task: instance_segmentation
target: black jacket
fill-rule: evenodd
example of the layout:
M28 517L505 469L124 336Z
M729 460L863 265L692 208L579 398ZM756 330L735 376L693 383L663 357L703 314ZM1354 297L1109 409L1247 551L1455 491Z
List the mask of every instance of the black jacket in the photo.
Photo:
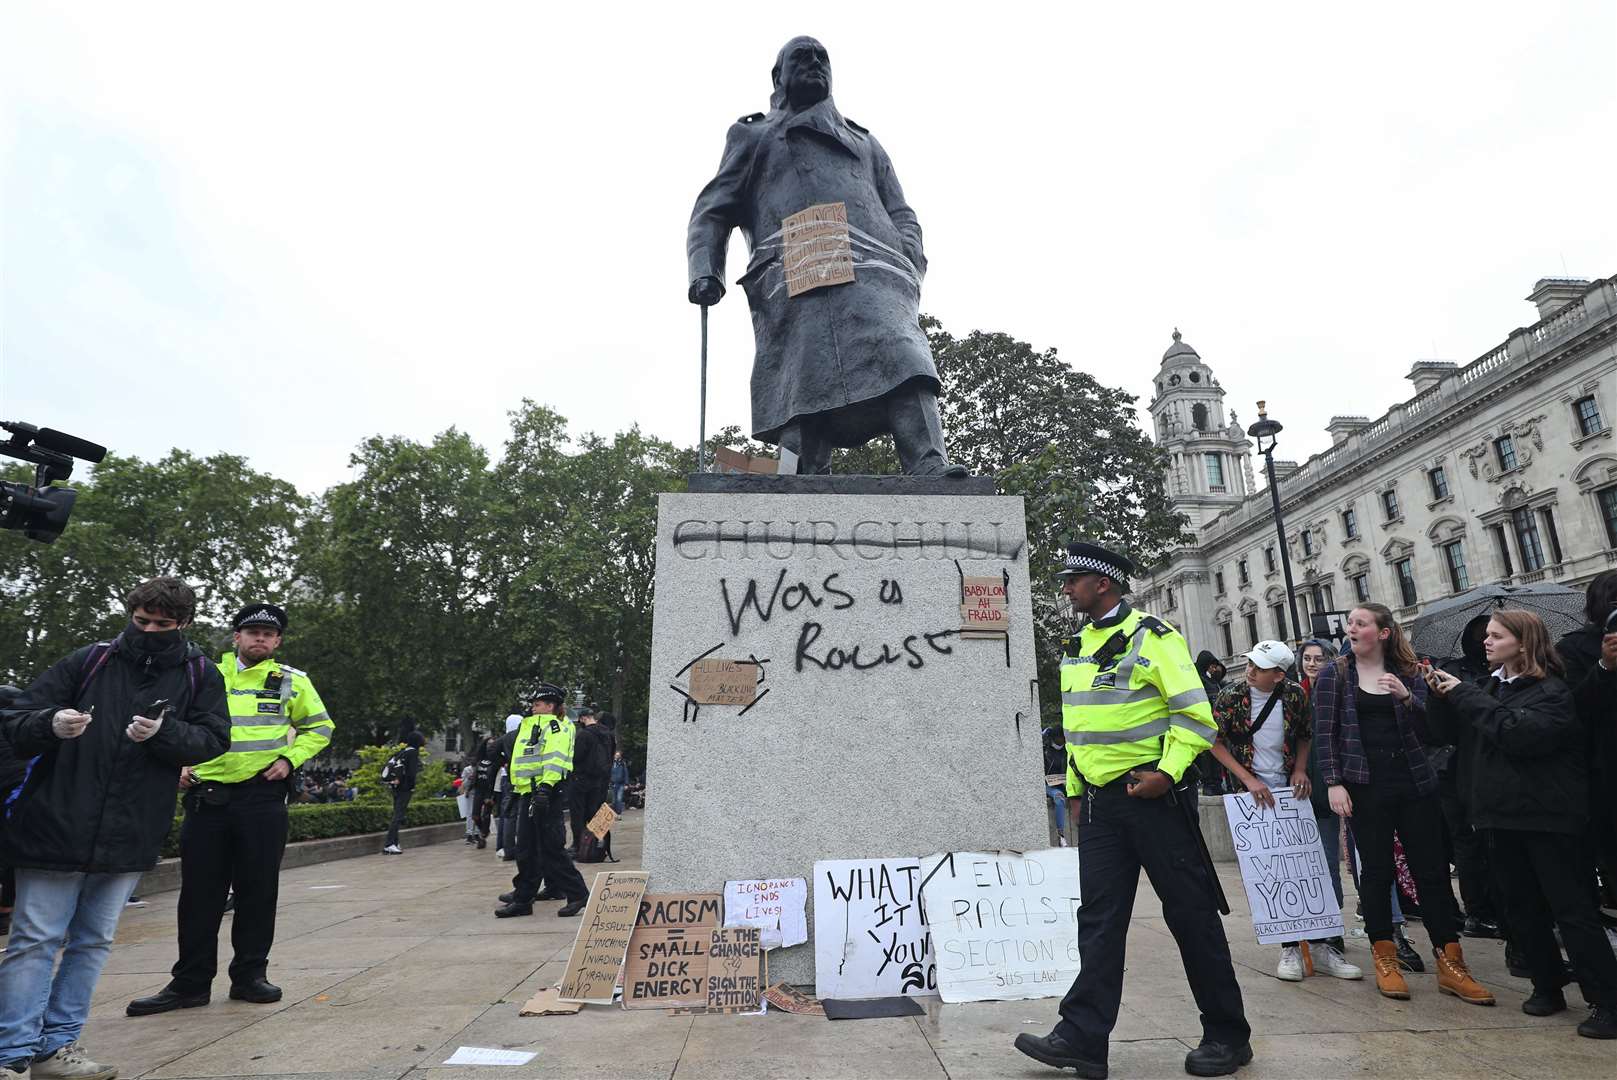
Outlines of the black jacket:
M1617 671L1606 671L1599 666L1603 629L1593 624L1587 625L1562 637L1557 644L1557 650L1567 670L1567 682L1572 692L1575 710L1584 727L1591 767L1592 808L1617 826Z
M616 746L616 738L610 730L597 723L588 725L578 724L575 733L573 772L581 784L594 786L606 783L609 779Z
M8 796L21 782L28 768L28 759L18 755L7 738L0 732L0 807L2 808ZM13 699L21 694L14 686L0 686L0 711L9 708ZM5 812L0 809L0 816Z
M75 651L42 674L0 719L0 732L23 758L40 755L15 805L0 844L0 864L65 872L140 873L154 866L174 816L180 767L210 760L228 750L231 730L222 675L197 647L181 639L154 656L137 656L120 635L105 663L80 695L91 645ZM147 715L157 699L167 699L174 707L155 735L140 744L129 739L124 731L134 714ZM52 716L61 708L95 709L94 719L79 738L62 740L52 732Z
M1587 823L1588 782L1582 726L1575 715L1571 694L1562 679L1522 677L1503 685L1489 676L1474 684L1459 684L1443 699L1434 694L1428 697L1424 736L1428 741L1457 746L1459 790L1475 827L1577 834Z

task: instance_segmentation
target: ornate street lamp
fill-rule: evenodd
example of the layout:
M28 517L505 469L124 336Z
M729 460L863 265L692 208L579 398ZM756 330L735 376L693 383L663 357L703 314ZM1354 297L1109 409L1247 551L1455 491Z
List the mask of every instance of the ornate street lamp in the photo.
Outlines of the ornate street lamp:
M1296 643L1303 640L1295 597L1291 564L1274 465L1273 452L1277 443L1277 434L1283 430L1283 424L1267 418L1265 401L1259 400L1257 404L1259 419L1247 429L1247 434L1256 440L1259 453L1264 455L1267 480L1272 502L1291 622Z

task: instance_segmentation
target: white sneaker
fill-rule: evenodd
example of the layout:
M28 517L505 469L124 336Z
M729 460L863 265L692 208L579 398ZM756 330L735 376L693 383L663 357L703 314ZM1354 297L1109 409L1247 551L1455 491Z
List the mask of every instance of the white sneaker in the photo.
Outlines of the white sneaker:
M1332 946L1323 942L1313 942L1310 947L1314 970L1318 974L1323 974L1342 979L1354 980L1363 978L1363 973L1360 968L1346 961L1342 953Z
M0 1066L0 1080L30 1080L31 1074L31 1069L28 1065L24 1065L20 1070L12 1068L9 1064L5 1066Z
M106 1080L113 1080L117 1075L117 1068L100 1064L90 1059L76 1041L64 1046L47 1059L34 1061L31 1070L33 1080Z
M402 848L395 844L393 845L387 845L382 849L383 853L390 854L402 854Z
M500 859L504 859L505 855L505 852L503 848L496 849L496 858Z
M1304 971L1300 948L1294 945L1282 946L1281 957L1276 970L1276 977L1284 981L1301 982L1304 977Z

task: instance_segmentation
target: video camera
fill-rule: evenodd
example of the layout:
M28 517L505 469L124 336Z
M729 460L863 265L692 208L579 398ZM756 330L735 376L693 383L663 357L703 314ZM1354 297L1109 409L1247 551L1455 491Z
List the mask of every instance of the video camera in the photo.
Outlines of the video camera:
M0 422L0 426L12 436L0 444L0 454L34 463L37 467L33 485L0 481L0 529L21 530L30 539L44 543L52 543L64 530L77 497L77 490L66 487L52 487L52 482L70 479L76 458L95 463L102 462L107 452L105 447L49 428L39 428L23 422Z

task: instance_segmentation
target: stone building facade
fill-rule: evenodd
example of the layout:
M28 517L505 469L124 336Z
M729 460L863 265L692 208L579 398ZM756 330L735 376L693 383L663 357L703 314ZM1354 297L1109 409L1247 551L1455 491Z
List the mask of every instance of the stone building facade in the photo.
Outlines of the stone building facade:
M1617 447L1611 428L1617 416L1617 276L1603 280L1542 279L1529 296L1540 318L1467 365L1421 360L1409 373L1415 394L1379 417L1335 416L1327 427L1333 446L1302 463L1275 461L1300 618L1306 636L1312 613L1345 610L1361 599L1384 602L1406 623L1435 601L1486 583L1558 582L1576 587L1617 564ZM1176 330L1156 377L1149 409L1156 440L1169 455L1168 491L1198 537L1133 581L1133 602L1181 627L1192 646L1232 659L1262 638L1292 639L1270 492L1254 484L1255 449L1209 367ZM1272 410L1284 415L1287 403L1275 398Z

